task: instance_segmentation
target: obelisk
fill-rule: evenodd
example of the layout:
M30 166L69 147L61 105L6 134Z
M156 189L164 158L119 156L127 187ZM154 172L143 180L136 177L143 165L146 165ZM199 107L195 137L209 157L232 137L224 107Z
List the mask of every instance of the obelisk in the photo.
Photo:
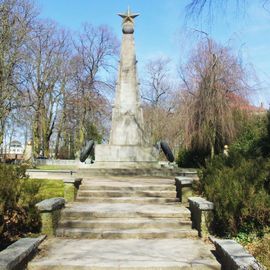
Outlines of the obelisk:
M122 27L122 41L117 83L116 88L115 101L113 105L112 116L112 123L109 144L107 145L97 145L95 148L95 164L104 167L128 167L157 166L157 158L158 154L156 149L152 146L148 145L144 130L143 114L140 97L139 85L137 77L137 63L135 50L134 33L134 18L138 16L139 14L132 13L129 9L126 13L117 14L123 18Z
M123 34L122 39L122 43L120 59L118 81L117 81L115 102L113 108L112 121L112 125L109 144L114 145L145 145L143 118L143 114L141 106L136 67L137 63L135 52L134 31L134 18L140 14L132 14L128 8L127 13L118 15L123 18L122 29Z

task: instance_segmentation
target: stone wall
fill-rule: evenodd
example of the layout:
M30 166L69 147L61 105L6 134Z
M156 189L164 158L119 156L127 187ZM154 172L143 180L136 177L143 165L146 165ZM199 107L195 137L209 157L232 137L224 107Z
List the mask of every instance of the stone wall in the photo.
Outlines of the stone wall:
M35 161L37 165L58 165L62 166L71 165L78 165L82 163L78 160L72 160L56 159L38 159Z

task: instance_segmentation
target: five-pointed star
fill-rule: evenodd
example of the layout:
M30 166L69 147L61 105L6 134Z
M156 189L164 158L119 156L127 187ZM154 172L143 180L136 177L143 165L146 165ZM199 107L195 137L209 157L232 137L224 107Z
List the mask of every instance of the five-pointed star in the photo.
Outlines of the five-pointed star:
M134 18L140 15L137 13L133 13L131 12L129 6L127 12L123 14L124 13L119 13L118 15L123 18L123 23L128 22L134 22Z

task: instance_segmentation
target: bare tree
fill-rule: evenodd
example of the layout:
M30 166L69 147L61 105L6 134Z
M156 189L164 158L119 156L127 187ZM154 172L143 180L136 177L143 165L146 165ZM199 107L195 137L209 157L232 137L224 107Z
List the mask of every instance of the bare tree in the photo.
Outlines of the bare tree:
M67 136L65 136L68 132L68 127L70 126L68 120L72 122L72 119L68 119L68 114L67 107L69 96L68 86L71 79L70 80L71 75L70 66L70 58L66 57L63 65L61 65L61 85L60 90L61 98L59 104L60 102L60 108L58 114L58 118L56 119L55 130L56 133L54 149L54 155L56 158L59 157L60 143L62 138L67 139ZM66 140L68 141L64 144L67 145L70 140ZM73 111L71 115L75 116Z
M56 136L55 153L56 157L67 158L74 158L76 154L81 148L85 140L90 139L94 139L100 141L104 132L104 122L107 122L110 117L110 109L109 102L107 98L108 91L111 92L114 86L111 82L111 78L114 74L116 63L116 56L118 55L119 43L111 30L104 26L96 27L88 24L84 24L83 29L73 41L74 49L72 56L66 63L65 68L65 73L68 74L65 86L62 90L61 108L56 126Z
M47 156L49 156L50 140L54 130L59 108L59 104L62 94L61 90L64 86L65 82L65 77L62 72L62 68L68 56L67 41L68 37L66 33L58 28L54 22L48 21L39 21L36 24L27 47L28 53L28 58L24 68L25 68L26 83L25 85L28 95L28 105L33 109L32 128L33 132L32 132L35 156L41 154Z
M214 17L214 14L220 12L224 13L228 7L230 8L230 12L237 12L237 13L245 11L246 6L252 1L246 0L234 0L230 1L226 0L221 0L217 1L213 0L190 0L186 6L186 12L187 17L202 17L204 14L210 18ZM269 7L269 0L260 0L263 9L264 9L269 12L270 8Z
M199 150L209 151L212 157L217 152L221 150L223 146L231 141L236 136L237 128L234 116L235 106L233 106L235 97L242 96L247 93L249 87L246 82L246 71L237 57L233 55L229 48L220 46L208 38L199 44L197 48L190 58L186 66L180 69L180 74L185 92L182 108L184 136L184 140L187 147Z
M175 87L170 74L170 62L169 58L160 57L153 59L148 61L145 67L144 78L142 85L142 98L144 101L144 117L150 139L153 144L160 140L166 140L171 146L175 146L178 139L179 127L176 107L178 106L174 101Z
M149 60L145 67L145 73L146 77L143 81L143 89L142 98L147 102L153 107L161 106L166 99L170 93L172 86L169 77L169 69L170 59L166 58L159 57L154 59Z
M114 86L110 84L111 78L114 74L116 63L116 59L119 52L119 43L118 41L110 29L104 26L96 27L88 24L84 24L83 30L79 35L78 42L74 41L75 47L75 54L71 64L73 84L72 88L74 92L73 97L75 107L74 110L77 114L76 135L76 149L80 148L86 139L92 138L91 129L95 127L100 130L103 116L108 116L108 101L106 98L107 92L112 90Z
M25 58L25 45L32 30L32 26L37 13L29 0L1 0L0 3L0 145L2 145L6 122L11 112L15 109L21 106L20 98L23 94L21 87L22 81L22 68L21 66Z

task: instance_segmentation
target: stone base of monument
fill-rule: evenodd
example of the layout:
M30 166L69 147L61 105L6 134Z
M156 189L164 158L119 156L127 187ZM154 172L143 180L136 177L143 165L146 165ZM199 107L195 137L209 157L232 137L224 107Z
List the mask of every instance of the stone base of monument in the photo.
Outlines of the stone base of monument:
M95 145L95 162L92 164L80 164L77 172L76 177L83 177L81 178L96 176L126 176L169 177L174 177L177 175L181 175L186 176L186 170L181 169L181 168L165 166L158 162L159 150L154 147L145 147L129 145L111 145ZM192 173L196 175L196 171Z
M90 167L97 168L159 168L160 166L158 162L158 157L159 153L157 148L151 147L143 147L134 145L95 145L95 162Z
M155 177L166 178L170 177L174 178L177 175L182 175L180 174L184 172L182 168L158 168L144 167L136 168L132 167L128 168L96 168L93 166L89 167L91 166L85 167L87 166L80 168L79 168L76 173L76 177L88 178L95 177L128 177L126 176L133 177L151 177L149 178Z

